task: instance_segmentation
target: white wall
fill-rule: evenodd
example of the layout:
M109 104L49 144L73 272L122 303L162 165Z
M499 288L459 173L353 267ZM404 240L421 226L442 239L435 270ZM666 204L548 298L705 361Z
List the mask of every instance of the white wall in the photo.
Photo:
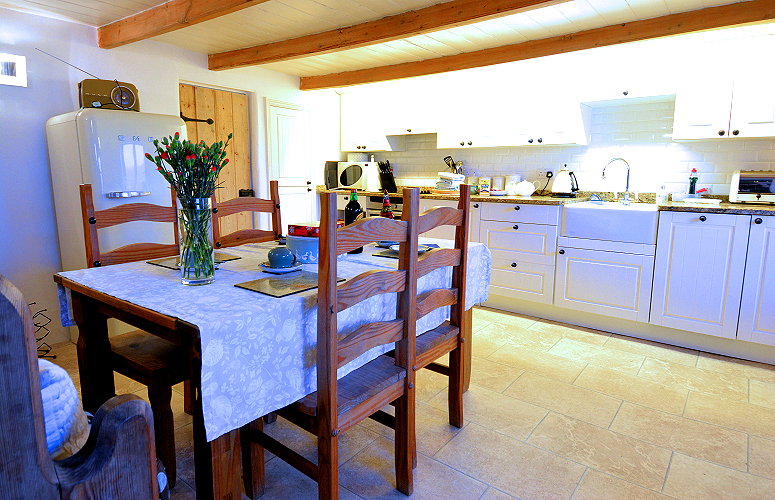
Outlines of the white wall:
M37 51L36 47L104 79L115 79L136 84L142 112L179 114L178 86L180 82L247 92L249 96L252 157L254 185L259 194L266 194L266 145L264 103L265 97L300 104L312 111L312 139L314 184L323 184L323 165L326 160L339 158L339 97L332 91L300 92L297 77L258 68L249 68L217 72L207 70L207 56L156 42L146 41L111 50L97 49L95 28L0 8L0 52L27 56L28 88L0 86L0 201L0 272L18 286L29 302L36 301L33 311L45 308L54 321L49 325L53 332L46 340L51 344L69 338L57 319L59 312L56 289L51 276L60 269L52 190L49 170L44 125L48 118L78 109L77 83L89 76Z

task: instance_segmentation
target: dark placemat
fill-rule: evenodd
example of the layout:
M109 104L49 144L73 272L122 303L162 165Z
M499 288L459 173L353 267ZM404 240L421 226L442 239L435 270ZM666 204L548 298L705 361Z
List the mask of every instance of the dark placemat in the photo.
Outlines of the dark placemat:
M147 263L174 270L179 270L178 262L179 258L178 256L173 256L171 257L163 258L147 261ZM214 257L215 264L216 266L221 263L233 260L241 259L241 257L219 252L215 252Z
M279 298L317 288L318 284L318 273L302 271L262 278L242 283L235 284L235 286L241 288L257 292ZM344 281L344 278L337 278L338 282Z
M374 256L389 258L398 259L399 253L390 249L389 249L373 253ZM439 245L431 243L429 244L421 244L431 249L439 248ZM423 254L427 252L426 250Z

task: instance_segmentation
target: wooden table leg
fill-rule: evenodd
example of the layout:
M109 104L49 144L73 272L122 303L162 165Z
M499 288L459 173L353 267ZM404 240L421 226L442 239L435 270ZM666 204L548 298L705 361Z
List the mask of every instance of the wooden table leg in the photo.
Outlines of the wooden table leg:
M77 350L82 400L84 409L94 415L100 406L115 395L115 389L113 373L110 363L110 347L107 323L107 316L99 312L96 302L76 292L72 292L72 308L75 322L79 331L77 343Z
M468 390L470 385L471 371L472 341L472 317L473 307L464 312L464 324L462 329L464 338L463 349L464 376L463 389L463 393Z

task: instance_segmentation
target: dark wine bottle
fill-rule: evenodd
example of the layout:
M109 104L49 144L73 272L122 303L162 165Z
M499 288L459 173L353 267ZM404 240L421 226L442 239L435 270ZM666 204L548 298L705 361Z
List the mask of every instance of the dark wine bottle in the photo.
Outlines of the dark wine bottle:
M345 225L349 225L365 217L365 214L357 199L357 195L355 190L353 190L350 195L350 199L344 210ZM353 254L363 253L363 247L347 252Z

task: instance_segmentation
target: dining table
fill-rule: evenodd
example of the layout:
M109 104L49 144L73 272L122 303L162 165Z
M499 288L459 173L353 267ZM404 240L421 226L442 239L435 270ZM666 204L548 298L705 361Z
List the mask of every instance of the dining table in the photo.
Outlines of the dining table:
M110 359L108 318L114 318L182 346L188 354L191 378L187 390L193 405L194 461L197 499L232 500L241 498L241 457L239 446L239 428L316 391L317 295L316 283L300 292L299 273L306 273L308 280L316 276L317 264L313 255L300 265L298 271L275 275L262 270L270 250L281 245L277 241L247 244L218 251L231 259L219 263L213 283L199 286L181 285L180 271L143 261L56 273L54 277L58 290L62 325L78 327L77 350L83 408L92 413L116 393ZM471 242L468 250L464 333L466 388L470 379L471 319L472 306L488 298L492 256L484 244ZM371 321L389 321L396 317L396 293L376 295L338 314L339 334L344 335ZM397 268L396 252L373 245L366 245L362 253L341 255L337 261L337 277L346 280L368 270ZM438 269L418 279L418 292L451 285L452 267ZM449 307L437 309L417 321L417 335L434 328L449 318ZM390 346L378 346L338 370L339 378L390 350ZM452 240L421 238L420 243L452 248ZM273 292L277 297L254 291L256 283Z

